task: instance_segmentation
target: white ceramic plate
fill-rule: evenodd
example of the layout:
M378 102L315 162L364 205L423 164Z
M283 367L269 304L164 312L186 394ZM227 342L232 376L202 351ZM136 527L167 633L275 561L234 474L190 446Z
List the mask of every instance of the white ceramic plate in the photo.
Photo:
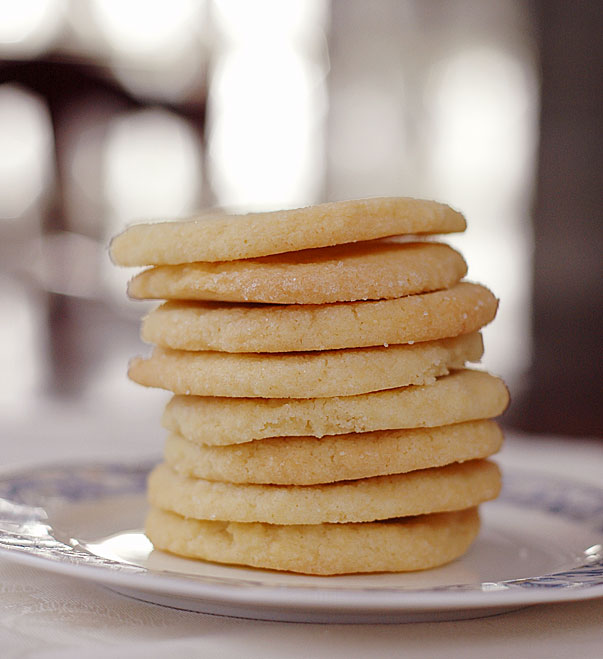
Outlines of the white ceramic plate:
M71 576L94 581L127 596L154 603L201 612L270 620L320 622L399 622L460 619L490 615L538 603L584 599L603 596L603 488L552 478L542 474L506 468L504 489L501 498L482 507L483 528L474 546L463 558L447 566L421 573L315 577L225 566L183 559L155 551L140 530L145 512L144 491L146 475L151 464L132 465L95 464L41 468L0 477L0 550L14 559Z

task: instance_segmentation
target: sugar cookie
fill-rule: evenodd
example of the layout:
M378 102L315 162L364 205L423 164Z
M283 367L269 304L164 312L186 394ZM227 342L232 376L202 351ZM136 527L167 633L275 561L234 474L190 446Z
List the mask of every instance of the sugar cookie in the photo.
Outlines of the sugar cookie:
M205 300L286 304L319 304L343 301L394 298L447 288L457 283L468 271L461 255L450 247L439 243L401 243L393 241L373 241L236 261L213 263L202 262L150 268L138 274L129 282L128 291L130 297L141 299Z
M399 572L429 569L449 562L466 552L479 531L479 516L476 508L459 511L404 518L381 522L283 526L267 524L189 520L170 512L151 508L146 521L146 533L156 548L182 556L224 563L318 575L379 572Z
M269 354L177 351L157 347L149 359L136 358L131 362L128 374L131 379L142 385L163 388L178 394L210 396L280 398L310 398L352 395L416 384L432 384L437 376L448 374L449 370L461 368L467 361L478 362L483 353L483 343L479 332L448 339L407 345L299 353L267 353Z
M264 439L237 445L211 447L199 445L174 434L168 437L165 444L164 459L174 471L184 476L216 481L240 483L311 485L400 473L487 457L498 451L503 443L503 433L495 422L485 420L431 428L388 430L323 437L283 438Z
M339 303L325 305L253 305L193 302L168 302L154 310L144 319L141 334L144 341L169 348L194 351L257 352L282 352L323 350L436 340L476 331L493 319L497 308L497 300L488 289L473 283L460 283L450 289L388 300Z
M392 475L357 480L307 486L240 484L217 482L180 476L163 462L151 472L148 482L148 498L152 506L171 511L188 518L225 521L260 522L285 525L360 522L464 509L496 497L500 491L501 479L497 464L486 460L474 460L468 462Z
M396 235L444 233L463 231L466 226L464 216L445 205L432 201L403 198L373 198L321 204L299 209L240 215L228 215L221 213L208 213L189 220L133 225L114 238L110 246L110 256L116 264L127 266L162 265L207 261L211 262L236 260L368 240Z
M484 372L466 369L438 379L433 385L413 386L354 396L308 399L244 399L188 396L174 396L167 406L163 416L163 424L169 430L199 444L212 445L237 444L263 438L286 436L321 436L380 430L422 427L432 427L498 416L505 410L509 400L508 392L502 380Z

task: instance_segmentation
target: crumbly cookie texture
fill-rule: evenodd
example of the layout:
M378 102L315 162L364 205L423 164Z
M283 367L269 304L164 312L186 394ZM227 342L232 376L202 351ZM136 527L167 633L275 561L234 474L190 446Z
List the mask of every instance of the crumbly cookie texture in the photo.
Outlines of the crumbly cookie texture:
M209 396L280 398L309 398L353 395L404 386L434 383L437 377L464 366L466 362L478 362L483 353L483 343L479 332L438 341L392 346L303 353L272 353L268 354L176 351L157 347L148 359L138 358L132 360L128 374L131 379L142 385L164 388L177 394Z
M204 521L184 518L174 513L152 508L146 520L146 533L156 548L182 556L223 563L317 575L381 572L399 572L429 569L449 562L466 552L480 530L477 508L378 522L347 524L293 525L283 526L269 524Z
M176 473L164 462L150 473L148 484L148 496L151 506L174 512L184 517L198 519L245 522L260 522L279 525L366 522L415 515L464 509L495 498L500 491L501 477L497 465L487 460L474 460L468 462L392 475L343 482L305 486L285 485L232 484L184 477Z
M167 302L148 314L143 322L141 334L144 341L168 348L195 351L254 352L291 352L363 347L429 341L475 332L492 320L496 313L498 301L489 290L477 284L463 282L446 290L388 300L339 303L324 305L255 305L191 302Z
M467 266L461 255L450 247L440 243L403 243L389 240L367 242L236 261L212 263L200 262L150 268L138 274L129 282L128 293L132 298L146 299L205 300L286 304L320 304L346 301L388 299L443 289L455 284L467 273Z
M299 209L241 215L208 213L188 220L134 225L113 239L110 246L110 255L115 264L126 266L165 265L207 261L229 261L369 240L396 235L444 233L463 231L466 227L465 219L460 213L443 204L432 201L403 198L375 198L327 203Z
M169 430L199 444L212 445L237 444L263 438L287 436L321 436L380 430L440 426L467 421L496 417L505 410L509 400L508 390L501 379L484 372L468 369L464 369L438 379L431 385L413 386L354 396L308 399L242 399L213 397L175 396L168 404L163 416L163 424Z
M432 428L390 430L323 437L283 438L264 439L237 445L211 447L198 445L175 434L169 436L165 442L164 460L175 472L184 476L222 482L290 485L310 485L408 472L491 456L499 450L503 441L502 431L494 421L482 420Z

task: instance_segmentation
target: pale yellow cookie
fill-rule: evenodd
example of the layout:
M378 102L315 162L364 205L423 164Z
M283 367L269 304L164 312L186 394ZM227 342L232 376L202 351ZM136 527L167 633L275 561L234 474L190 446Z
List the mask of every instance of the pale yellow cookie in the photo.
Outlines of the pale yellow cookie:
M474 460L468 462L392 475L357 480L307 486L242 484L224 483L184 477L176 473L163 462L151 472L148 482L148 497L151 505L187 517L197 519L278 524L309 524L361 522L464 509L494 498L498 495L501 484L500 472L496 464L485 460Z
M198 262L229 261L368 240L396 235L444 233L463 231L466 226L464 216L447 206L436 202L406 198L374 198L328 203L299 209L241 215L228 215L221 213L208 213L188 220L134 225L113 239L110 248L111 257L116 264L127 266L162 265Z
M186 396L174 396L167 406L163 418L163 424L169 430L199 444L210 445L237 444L263 438L286 436L321 436L379 430L438 426L498 416L505 410L509 400L508 392L502 380L484 372L466 369L438 379L432 385L414 386L353 396L311 399L245 399Z
M483 342L478 332L449 339L406 345L301 353L235 354L231 353L178 351L156 348L149 359L137 358L131 361L128 376L141 385L164 388L177 394L209 396L279 398L310 398L352 395L416 384L432 384L437 376L448 374L450 369L461 368L467 361L478 362L483 353Z
M479 528L479 519L476 507L460 511L417 516L381 522L284 526L256 523L205 521L186 519L173 513L152 508L146 520L146 533L156 549L167 551L181 556L223 563L317 575L381 572L402 572L434 568L458 558L467 550L477 535Z
M224 482L241 483L309 485L395 474L487 457L497 452L503 443L503 433L494 421L485 420L431 428L377 431L325 437L281 438L266 439L235 445L214 447L202 446L173 434L166 439L164 461L176 472L184 476Z
M393 241L374 241L362 243L289 253L239 261L212 263L201 262L151 268L136 275L127 286L130 297L141 299L205 300L286 304L319 304L343 301L394 298L447 288L455 284L466 274L467 268L462 256L447 245L436 243L401 243Z
M195 351L254 352L283 352L323 350L408 343L435 340L473 332L490 322L496 314L497 300L488 289L473 283L459 283L451 289L389 300L337 303L326 305L254 305L194 302L168 302L148 314L143 322L141 335L145 341L168 348Z

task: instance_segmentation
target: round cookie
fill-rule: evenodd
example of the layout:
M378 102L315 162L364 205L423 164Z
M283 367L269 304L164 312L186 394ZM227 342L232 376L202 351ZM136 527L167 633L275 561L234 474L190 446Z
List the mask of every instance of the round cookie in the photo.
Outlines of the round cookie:
M309 485L400 473L487 457L498 451L503 443L503 433L494 421L477 421L432 428L377 431L325 437L281 438L266 439L236 445L213 447L201 446L174 434L168 437L165 444L164 460L175 472L184 476L224 482L241 483Z
M327 203L298 209L241 215L228 215L221 213L207 213L188 220L134 225L112 240L109 252L114 263L125 266L163 265L208 261L230 261L406 234L424 234L458 232L467 228L464 217L446 205L431 201L403 198L375 198Z
M177 394L209 396L279 398L310 398L352 395L410 385L434 383L436 377L447 374L450 369L460 368L468 361L479 361L483 353L483 343L479 332L448 339L408 345L299 353L238 354L218 352L191 352L156 348L149 359L137 358L131 361L128 374L131 379L142 385L164 388Z
M318 575L326 575L377 572L403 572L433 568L449 562L466 552L480 529L477 508L378 522L351 524L329 524L284 526L255 523L204 521L183 518L173 513L152 508L147 517L145 530L155 548L182 556L224 563Z
M392 475L334 483L303 486L283 485L233 484L184 477L177 474L166 464L160 464L150 473L147 490L149 502L152 506L174 512L186 518L244 522L259 522L282 525L363 522L464 509L495 498L499 493L501 485L500 471L495 463L483 459L468 462Z
M393 298L447 288L457 283L468 271L461 255L447 245L436 243L403 243L392 241L374 241L229 262L210 263L202 262L150 268L138 274L128 284L128 295L138 299L159 299L204 300L285 304L319 304L346 301Z
M195 351L252 352L283 352L324 350L430 341L473 332L490 322L496 314L497 300L489 290L477 284L463 282L446 290L388 300L337 303L326 305L254 305L201 302L167 302L147 315L143 322L141 336L147 342L168 348Z
M354 396L308 399L246 399L186 396L174 396L167 406L163 416L163 425L169 430L197 443L207 445L225 445L242 443L257 439L285 436L321 436L392 429L440 426L473 420L495 417L504 411L509 401L509 394L502 380L484 372L466 369L438 379L431 385L413 386Z

